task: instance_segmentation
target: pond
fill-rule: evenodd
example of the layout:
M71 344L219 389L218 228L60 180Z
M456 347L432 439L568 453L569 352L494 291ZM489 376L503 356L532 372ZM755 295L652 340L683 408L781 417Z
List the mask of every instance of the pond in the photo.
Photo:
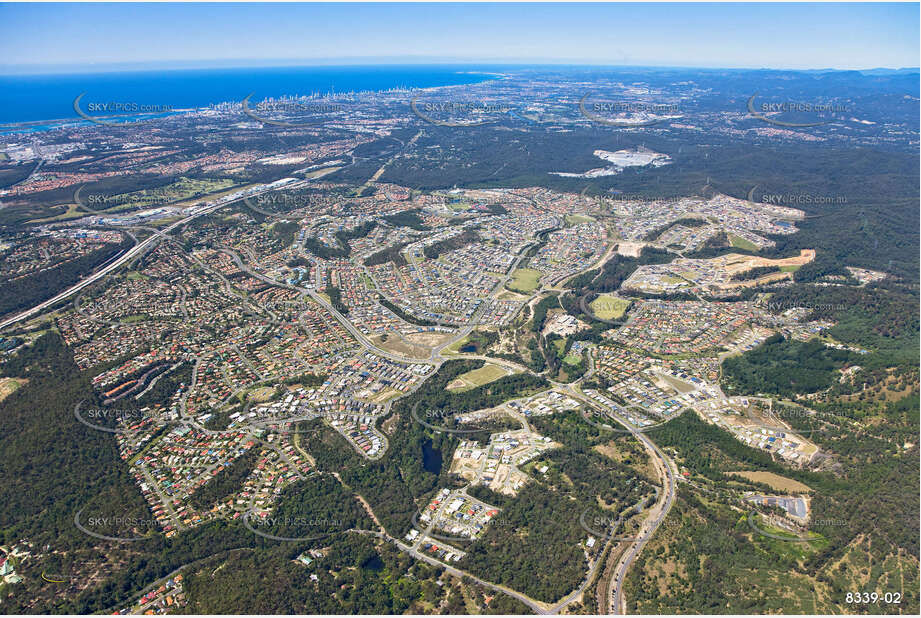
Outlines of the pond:
M423 466L426 471L436 474L440 474L442 466L442 455L440 450L434 448L431 440L427 440L422 444L423 462Z
M379 555L375 553L375 554L368 559L365 563L361 565L363 569L374 571L378 571L382 570L385 566Z

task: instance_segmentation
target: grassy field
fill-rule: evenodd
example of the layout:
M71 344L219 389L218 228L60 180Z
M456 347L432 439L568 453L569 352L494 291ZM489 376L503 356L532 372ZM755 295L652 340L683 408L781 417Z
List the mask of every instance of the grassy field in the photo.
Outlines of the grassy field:
M321 178L325 176L341 169L341 166L334 166L311 171L304 174L305 178L314 179Z
M30 220L29 223L42 223L60 221L79 218L87 216L89 214L81 209L78 210L78 204L68 204L65 212L58 215L44 218Z
M622 317L630 305L632 301L608 294L602 294L590 304L590 308L595 315L602 319L618 319Z
M249 401L261 403L266 402L271 400L274 394L275 390L273 387L265 386L259 386L249 391L246 395Z
M558 356L564 353L566 343L566 339L556 339L553 341L553 345L556 350Z
M157 189L139 191L111 196L111 202L92 205L96 210L110 214L155 208L181 200L189 200L205 196L218 197L212 194L216 191L231 192L235 183L228 179L192 179L183 177L173 183ZM78 204L68 204L65 212L55 216L31 220L30 223L41 223L59 221L84 217L91 213L78 208ZM163 224L165 219L157 222Z
M563 358L563 362L567 364L575 366L579 364L582 359L581 355L573 353L569 353Z
M11 394L23 385L29 380L13 378L0 378L0 401L2 401Z
M119 322L128 324L133 323L141 322L147 320L148 316L144 314L134 314L126 316L119 319Z
M228 189L234 186L234 181L227 179L193 179L182 177L174 183L155 189L117 195L109 208L105 203L95 206L97 210L109 213L114 213L155 208L171 203L192 199Z
M462 392L494 381L512 373L499 365L487 364L482 367L460 375L447 386L446 389L453 392Z
M749 241L735 235L729 235L730 244L734 247L739 248L751 251L758 251L758 247Z
M542 275L541 271L525 268L519 268L514 271L512 280L506 285L510 290L523 293L529 293L535 290L539 287L539 281Z
M464 347L469 342L470 336L468 335L456 342L442 350L442 354L456 354L460 353L460 348Z
M731 473L743 477L749 480L766 484L778 491L797 493L808 493L812 491L808 486L798 481L781 476L771 472L761 471L738 471Z
M588 216L582 215L565 215L565 222L567 226L574 226L582 223L586 223L594 221L594 219Z

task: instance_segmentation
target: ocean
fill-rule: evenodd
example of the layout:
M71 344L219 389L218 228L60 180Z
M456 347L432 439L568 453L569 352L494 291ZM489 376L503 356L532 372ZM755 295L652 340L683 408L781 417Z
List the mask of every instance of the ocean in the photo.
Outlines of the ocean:
M239 102L252 92L254 102L270 97L369 91L383 91L399 88L422 88L477 83L489 79L501 69L495 66L477 67L454 65L384 65L378 66L342 66L210 69L41 75L0 75L0 124L27 123L46 121L80 121L74 109L74 100L84 92L79 108L91 115L104 115L108 109L149 111L201 108L224 102ZM61 123L35 125L30 130L43 130ZM93 109L104 103L110 107Z

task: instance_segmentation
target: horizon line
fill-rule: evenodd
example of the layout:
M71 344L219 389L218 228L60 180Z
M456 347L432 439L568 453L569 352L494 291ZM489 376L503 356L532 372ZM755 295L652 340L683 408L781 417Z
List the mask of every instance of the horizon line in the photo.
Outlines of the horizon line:
M390 66L423 66L474 65L525 67L557 66L562 67L598 67L615 68L747 71L769 70L799 72L850 72L881 71L906 72L921 71L920 66L896 67L870 66L859 68L819 67L811 68L797 68L778 66L746 66L684 65L649 63L627 63L601 60L573 59L468 58L409 56L362 56L335 58L274 58L256 59L250 58L179 60L152 60L148 61L84 63L75 64L53 63L8 64L0 70L0 75L6 76L51 75L100 73L150 72L168 70L225 69L301 67Z

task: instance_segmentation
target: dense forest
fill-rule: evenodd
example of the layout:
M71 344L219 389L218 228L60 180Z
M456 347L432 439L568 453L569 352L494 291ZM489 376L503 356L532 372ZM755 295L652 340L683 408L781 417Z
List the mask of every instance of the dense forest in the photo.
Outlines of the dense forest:
M475 230L467 230L460 234L424 247L423 253L427 259L437 259L441 254L449 252L480 241L480 237Z
M767 304L768 308L778 313L795 306L811 309L810 318L832 320L838 323L828 331L830 335L840 340L871 348L886 355L888 362L917 364L917 347L919 324L917 287L885 281L878 284L860 288L846 285L822 286L799 284L784 288L773 294Z
M338 242L338 246L330 246L313 237L306 236L303 240L304 248L317 257L324 259L346 258L351 255L350 240L366 237L376 226L376 222L369 221L350 230L339 230L334 235ZM294 239L292 233L284 247L290 246ZM297 223L292 223L295 232L299 227ZM276 223L274 227L281 225Z
M405 266L407 263L402 254L402 250L413 241L408 241L395 244L374 253L368 257L363 262L365 266L377 266L389 262L393 262L394 266L398 267Z
M349 308L342 300L340 289L329 282L324 291L330 299L330 303L336 310L344 315L349 314Z
M778 268L771 266L762 266L753 268L733 274L729 279L733 281L744 281L753 280L774 273L778 272Z
M247 451L222 468L206 483L190 496L190 502L197 510L207 510L219 502L239 491L247 477L252 473L260 457L259 449L254 448Z
M658 445L677 453L678 462L690 471L695 488L679 485L679 498L669 518L674 525L665 525L638 559L627 580L627 599L633 599L635 611L742 613L784 611L788 613L854 611L844 603L844 592L862 584L861 566L869 562L887 566L878 576L880 590L903 592L903 609L918 606L917 540L918 496L904 491L904 480L918 476L918 447L914 444L906 453L893 455L887 443L874 438L864 429L856 437L845 423L832 432L811 434L843 464L833 471L794 470L773 461L770 455L743 445L726 431L702 422L690 411L649 432ZM813 490L811 531L818 537L813 543L791 543L753 534L744 514L752 507L739 505L725 486L741 484L741 479L726 473L746 469L764 470L800 481ZM901 416L890 417L907 435L917 433L918 396L901 404ZM668 562L680 564L685 573L681 576L664 572L660 565ZM776 580L795 593L777 595ZM890 614L899 610L898 606L874 608Z
M5 480L0 486L0 501L4 504L0 524L7 542L27 538L39 543L52 543L58 548L78 547L92 541L73 527L74 514L81 508L104 508L108 512L132 512L149 517L149 513L118 451L113 434L93 429L77 420L74 412L78 404L101 407L90 385L90 376L79 370L73 361L72 354L57 333L48 331L2 366L2 376L27 378L29 382L8 396L0 405L0 450L4 455L0 460L0 474Z
M473 573L523 592L536 599L552 603L579 586L587 569L582 545L592 533L585 526L585 521L612 522L622 510L654 497L653 485L627 464L617 462L582 444L571 443L564 448L551 451L540 460L548 465L548 472L527 484L515 498L499 498L503 509L490 524L482 538L474 543L461 563ZM598 534L611 534L603 523ZM547 559L552 556L553 568L547 569ZM497 499L481 490L479 496Z
M780 335L773 335L757 348L739 356L726 358L723 362L723 381L729 392L744 394L755 393L770 393L789 397L795 394L811 393L830 387L838 375L838 370L858 357L850 351L831 348L816 340L800 342L785 339Z
M395 227L407 227L419 231L428 231L429 229L419 215L419 209L413 209L400 212L384 217L384 220Z

